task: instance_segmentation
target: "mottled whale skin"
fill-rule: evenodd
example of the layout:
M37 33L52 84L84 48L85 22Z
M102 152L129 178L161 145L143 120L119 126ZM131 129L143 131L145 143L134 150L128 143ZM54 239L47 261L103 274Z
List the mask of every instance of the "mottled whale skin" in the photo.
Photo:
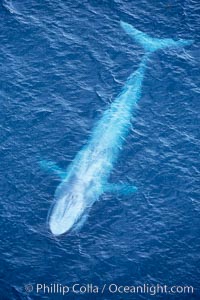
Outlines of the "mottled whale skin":
M54 163L43 161L41 163L45 168L53 170L61 177L62 181L56 189L54 203L50 211L48 220L50 229L53 235L58 236L81 227L85 221L91 207L99 198L104 192L115 192L125 194L133 193L138 189L134 186L127 185L109 184L108 182L110 174L121 150L126 137L129 131L131 116L141 96L142 85L149 56L156 50L186 46L191 44L192 40L179 40L151 38L146 34L136 29L132 26L124 22L120 22L120 24L127 34L143 47L144 51L144 56L137 70L130 75L120 93L107 110L106 110L94 129L88 142L76 156L66 172L61 171Z

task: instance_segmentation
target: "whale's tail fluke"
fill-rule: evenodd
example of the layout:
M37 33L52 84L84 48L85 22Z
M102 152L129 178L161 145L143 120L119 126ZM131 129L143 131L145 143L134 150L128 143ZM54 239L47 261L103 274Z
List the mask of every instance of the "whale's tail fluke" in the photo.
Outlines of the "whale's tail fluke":
M146 34L138 30L131 25L122 21L121 20L120 24L124 31L143 47L146 52L154 52L154 51L166 48L175 48L187 46L192 44L194 42L191 40L186 40L182 39L176 40L178 41L169 38L163 39L153 38Z

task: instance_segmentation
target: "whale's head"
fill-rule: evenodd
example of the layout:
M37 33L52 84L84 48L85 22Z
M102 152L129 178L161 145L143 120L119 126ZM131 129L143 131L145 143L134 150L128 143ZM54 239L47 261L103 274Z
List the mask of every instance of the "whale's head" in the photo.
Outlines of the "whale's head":
M71 230L73 226L73 225L77 223L84 212L85 210L84 194L83 192L76 189L70 189L69 191L65 191L67 192L59 197L61 198L56 199L55 203L51 211L49 218L49 226L52 233L52 234L56 236L61 235Z
M91 206L96 200L99 193L95 180L89 176L84 176L84 178L75 175L72 177L68 177L61 182L57 189L55 193L55 201L50 211L48 220L49 222L49 228L53 235L58 236L68 232L74 229L79 228L80 224L86 217L88 210Z

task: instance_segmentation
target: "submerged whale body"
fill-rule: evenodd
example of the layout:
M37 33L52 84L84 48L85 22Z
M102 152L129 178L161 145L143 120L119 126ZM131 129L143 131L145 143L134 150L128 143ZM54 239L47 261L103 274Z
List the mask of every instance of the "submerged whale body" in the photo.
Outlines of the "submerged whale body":
M133 193L138 189L134 186L123 184L121 185L108 183L110 174L116 161L130 127L130 122L132 114L141 95L142 85L148 59L151 54L155 51L166 48L172 48L190 45L193 42L189 40L179 40L151 38L146 34L136 29L132 26L124 22L120 22L120 24L127 34L143 47L145 53L138 69L130 75L120 93L103 115L97 124L92 133L87 145L78 153L66 172L59 169L54 163L46 161L41 161L42 167L55 171L62 180L55 193L55 201L49 214L49 226L52 233L57 236L81 227L87 218L90 209L94 202L98 200L101 194L107 192L111 192L125 194Z

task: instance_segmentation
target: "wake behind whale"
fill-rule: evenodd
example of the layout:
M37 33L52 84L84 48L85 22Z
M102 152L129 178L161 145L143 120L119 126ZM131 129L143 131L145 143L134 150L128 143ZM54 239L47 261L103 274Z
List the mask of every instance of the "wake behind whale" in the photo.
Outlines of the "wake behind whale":
M120 93L107 110L106 110L94 129L90 137L86 146L78 153L66 172L59 169L53 162L41 161L42 166L48 169L55 171L61 179L61 182L57 188L55 194L55 203L49 213L49 226L52 233L57 236L77 228L81 227L87 218L89 211L93 204L103 193L108 192L127 194L134 193L138 188L125 184L117 184L109 183L110 174L121 150L126 137L129 131L131 117L135 107L141 96L142 86L143 81L149 56L154 52L166 48L173 48L186 46L191 44L192 40L179 40L151 38L146 34L136 29L132 26L124 22L120 22L121 26L127 34L143 47L145 53L138 69L130 75Z

